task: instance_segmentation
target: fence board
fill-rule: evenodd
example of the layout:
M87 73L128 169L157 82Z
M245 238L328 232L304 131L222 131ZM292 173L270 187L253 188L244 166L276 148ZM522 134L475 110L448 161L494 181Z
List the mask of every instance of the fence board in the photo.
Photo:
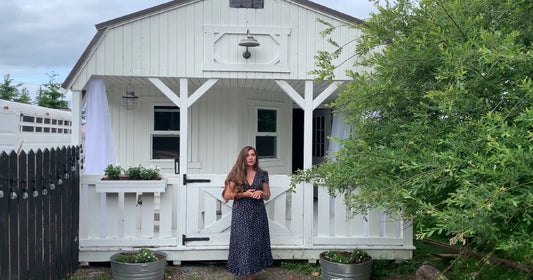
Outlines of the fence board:
M28 201L29 195L27 191L27 157L25 151L21 151L21 152L18 156L18 178L19 194L20 194L18 207L19 211L19 226L18 230L19 240L19 255L20 253L19 267L20 279L28 279L28 256L29 251L28 246Z
M0 279L9 279L8 266L9 268L9 259L8 255L9 247L9 238L5 238L9 236L9 232L8 227L9 217L7 214L9 210L9 198L8 175L8 169L9 157L5 152L1 152L0 155L0 230L0 235L4 237L0 239Z
M14 280L19 279L19 250L18 227L18 203L20 195L18 191L17 176L17 157L16 152L12 151L9 157L9 162L8 173L10 190L9 209L9 226L8 224L9 232L9 269L10 279Z
M70 147L55 150L31 151L27 154L24 150L18 154L13 151L8 155L4 152L0 153L0 228L2 229L0 241L0 280L25 279L64 279L78 268L77 258L79 249L78 233L79 187L79 148Z
M50 247L50 212L51 200L50 196L51 190L51 182L54 182L51 180L50 167L50 150L45 148L43 155L43 160L42 167L44 180L43 185L43 192L46 194L43 194L43 223L42 227L43 237L43 259L42 259L44 268L43 269L43 279L52 279L51 259L52 259Z

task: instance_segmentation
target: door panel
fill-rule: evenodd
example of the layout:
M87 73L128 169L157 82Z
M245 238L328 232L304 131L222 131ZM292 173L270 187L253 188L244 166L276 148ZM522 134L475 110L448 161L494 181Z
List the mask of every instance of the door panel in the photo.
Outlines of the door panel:
M234 201L224 202L222 196L224 182L226 175L214 174L187 174L186 191L186 226L184 242L185 246L207 245L212 246L227 246L229 242L229 236L231 224L231 211ZM303 243L303 227L301 219L292 220L292 217L301 217L303 209L302 196L289 190L289 177L285 175L270 175L271 197L265 204L268 214L272 245L297 245Z

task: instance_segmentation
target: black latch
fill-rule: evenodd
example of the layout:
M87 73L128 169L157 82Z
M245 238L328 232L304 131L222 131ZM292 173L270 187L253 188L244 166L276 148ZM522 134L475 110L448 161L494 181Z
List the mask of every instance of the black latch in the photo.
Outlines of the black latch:
M185 243L191 241L208 241L211 239L208 237L193 237L187 238L186 235L182 235L182 245L185 246Z
M187 174L183 174L183 185L187 185L187 183L209 183L212 181L209 179L187 179Z

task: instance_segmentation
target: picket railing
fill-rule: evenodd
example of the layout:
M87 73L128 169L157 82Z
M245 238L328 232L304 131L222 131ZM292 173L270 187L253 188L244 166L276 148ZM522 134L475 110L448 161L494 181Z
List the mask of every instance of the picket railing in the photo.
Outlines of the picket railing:
M64 279L78 268L79 188L79 147L64 147L18 153L12 151L8 154L4 152L0 154L0 279Z

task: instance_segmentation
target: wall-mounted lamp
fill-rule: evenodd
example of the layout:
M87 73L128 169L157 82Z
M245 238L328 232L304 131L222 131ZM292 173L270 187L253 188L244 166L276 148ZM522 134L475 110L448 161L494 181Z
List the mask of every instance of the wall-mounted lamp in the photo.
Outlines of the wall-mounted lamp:
M243 56L246 60L247 59L251 57L251 54L248 49L250 47L255 47L260 45L258 41L249 33L249 28L247 31L247 38L243 39L239 42L239 46L247 47L245 48L247 49L243 52Z
M128 84L126 88L126 92L124 96L122 96L122 106L128 110L134 109L137 103L138 98L139 97L135 95L134 88L130 81Z

